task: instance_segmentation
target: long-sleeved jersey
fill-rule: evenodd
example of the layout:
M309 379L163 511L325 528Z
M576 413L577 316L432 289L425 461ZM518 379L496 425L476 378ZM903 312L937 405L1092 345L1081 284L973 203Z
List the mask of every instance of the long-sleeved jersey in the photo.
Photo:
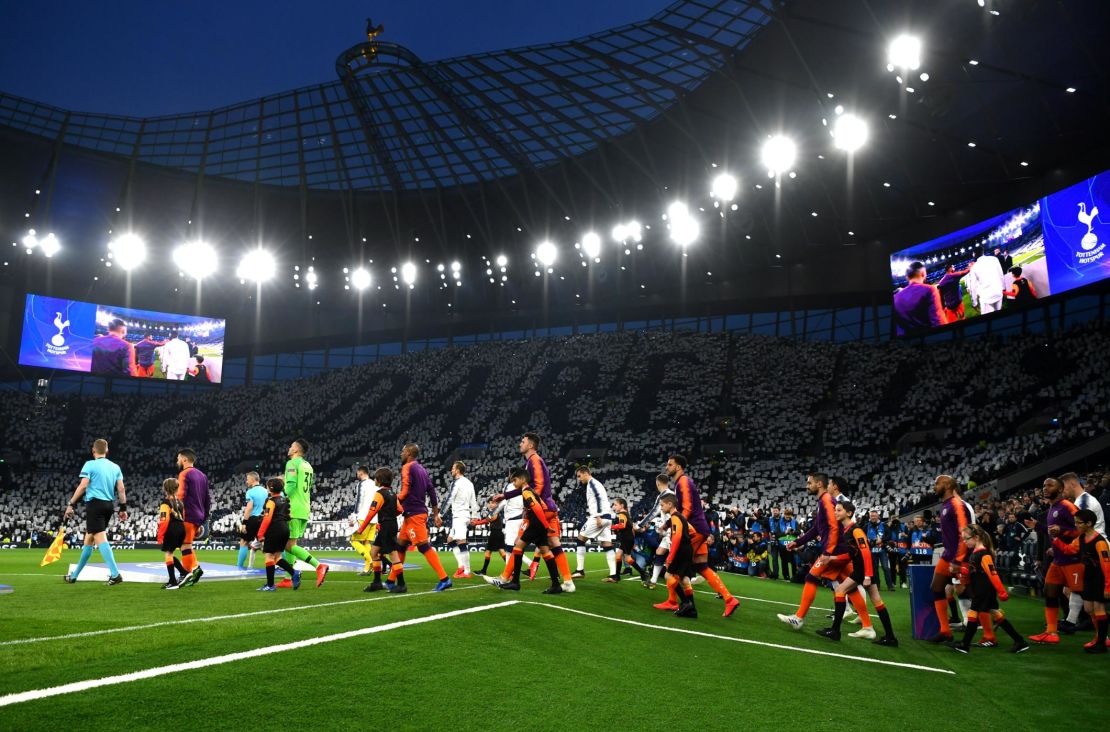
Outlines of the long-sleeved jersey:
M871 551L866 532L854 522L842 529L836 557L839 560L849 560L855 563L862 563L865 577L872 576L874 568Z
M1005 588L998 574L991 555L984 547L977 547L975 551L971 552L968 562L968 579L973 597L977 600L991 600L994 596L1007 594Z
M1074 505L1079 509L1087 509L1093 511L1096 515L1096 520L1094 526L1096 532L1105 536L1105 520L1103 508L1099 501L1089 493L1085 491L1074 500Z
M526 486L521 489L521 496L525 509L525 518L528 522L537 521L547 528L551 526L550 519L556 518L556 512L548 508L540 495L529 486Z
M257 539L262 540L269 529L272 525L287 524L290 519L290 503L285 495L280 494L269 496L265 504L262 523L259 528Z
M619 511L611 527L612 531L616 533L619 540L624 543L632 543L634 540L634 535L635 527L627 511Z
M665 563L669 567L678 559L689 560L693 555L691 528L686 518L677 510L669 516L671 535L671 547Z
M827 492L820 496L811 527L801 536L796 541L796 545L801 546L818 537L823 554L836 555L841 533L841 528L835 517L834 508L835 503L832 495Z
M211 509L211 497L209 491L209 483L205 474L195 467L190 467L181 471L178 477L179 485L177 496L182 502L184 506L184 520L197 525L204 523Z
M703 536L709 536L712 531L705 516L700 495L692 479L688 475L684 474L675 481L675 493L678 500L678 508L689 524L691 529Z
M604 485L595 479L591 477L585 487L587 500L587 514L589 519L601 518L607 520L612 520L611 505Z
M968 550L962 534L964 528L972 522L972 514L966 502L959 496L953 496L943 503L939 513L939 519L943 548L942 559L950 562L955 561L959 562L966 561L968 554Z
M536 453L532 453L526 460L525 469L530 477L528 485L536 496L542 501L549 511L557 513L558 507L553 498L552 494L550 472L542 458ZM504 498L508 499L521 495L522 489L513 488L505 492Z
M1076 561L1081 562L1084 568L1084 584L1090 586L1098 582L1101 577L1105 597L1110 595L1110 545L1102 534L1096 532L1095 538L1088 540L1081 534L1068 544L1057 537L1053 541L1054 557L1062 554L1072 558Z
M377 491L377 486L371 478L360 481L356 491L356 503L354 520L361 521L366 515L369 510L374 497ZM378 523L376 515L371 523Z
M425 468L418 462L414 460L404 464L401 469L401 487L398 498L403 510L404 516L424 515L428 513L427 500L430 496L432 508L438 508L438 496Z
M456 518L468 519L478 515L479 509L473 484L467 477L461 476L453 483L445 503L445 510Z
M311 516L311 493L314 486L314 469L302 456L298 455L287 461L284 473L284 494L289 500L290 517L307 521Z
M650 520L657 531L661 531L667 522L668 516L661 508L661 501L664 496L669 495L674 495L674 492L668 488L659 493L653 505L644 516L644 518Z
M184 507L180 500L175 497L171 498L163 498L159 508L159 518L157 536L157 543L162 544L164 540L165 533L171 523L183 521Z
M358 533L362 533L376 520L381 526L383 531L393 531L397 524L397 518L403 509L391 487L381 486L377 490L372 499L366 514L363 518Z

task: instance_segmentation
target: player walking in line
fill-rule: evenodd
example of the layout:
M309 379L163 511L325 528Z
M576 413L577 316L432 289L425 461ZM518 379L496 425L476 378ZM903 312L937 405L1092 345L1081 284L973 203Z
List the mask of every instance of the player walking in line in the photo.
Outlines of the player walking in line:
M372 583L364 588L364 592L373 592L387 589L392 592L401 593L407 592L403 572L403 564L398 564L397 578L395 582L391 580L387 585L382 583L383 557L389 557L397 562L397 534L385 527L396 525L397 519L401 514L401 508L392 486L394 474L388 467L376 469L373 480L377 487L366 513L355 535L366 533L377 520L379 528L371 546L371 554L373 577Z
M722 617L730 617L739 606L739 602L731 593L708 563L708 543L711 531L705 516L702 501L693 480L684 472L688 464L684 455L676 454L669 457L666 467L666 472L674 481L678 509L689 524L691 542L694 550L693 565L696 574L701 576L724 600L725 606ZM668 587L668 601L654 605L658 609L678 610L679 606L678 598L674 588Z
M484 554L484 562L482 568L473 574L484 575L488 573L489 563L493 552L498 552L504 562L507 556L505 538L505 523L503 517L504 508L511 502L505 501L495 506L491 503L488 507L491 511L490 515L485 518L471 520L471 526L487 525L490 527Z
M1077 555L1057 551L1054 546L1050 548L1051 563L1044 578L1044 593L1046 628L1044 632L1029 636L1029 640L1039 643L1059 644L1058 625L1060 599L1064 586L1073 592L1082 592L1084 581L1083 577L1084 567ZM1079 535L1073 518L1078 509L1062 495L1063 485L1055 478L1046 478L1042 486L1042 496L1052 502L1045 519L1036 523L1038 529L1049 534L1052 540L1058 539L1066 545L1071 543Z
M402 572L406 553L413 544L422 554L439 579L433 591L440 592L452 587L453 583L444 570L437 554L430 544L427 526L428 512L427 499L430 497L435 526L443 526L440 515L438 497L426 470L417 460L420 450L418 445L409 442L401 451L401 487L398 498L403 510L404 519L397 540L398 548L396 560L390 574L390 582L398 583L397 575Z
M290 519L290 504L284 493L284 481L280 478L269 478L267 482L268 497L264 504L264 514L257 533L257 541L262 543L261 547L266 557L266 583L257 590L271 592L276 591L275 582L276 567L282 568L289 576L292 589L297 591L301 583L301 573L295 570L293 564L283 557L289 539Z
M494 577L484 576L485 581L506 590L519 591L523 552L530 545L535 545L548 568L551 579L551 586L544 590L544 594L556 594L576 591L573 582L560 583L561 574L553 553L548 545L553 530L557 530L557 522L538 493L532 489L529 482L530 476L524 469L515 468L509 473L514 491L519 491L525 505L525 517L505 570L512 577Z
M668 493L672 494L670 478L666 473L656 475L655 484L659 493L654 504L645 515L645 523L650 516L651 523L659 538L659 542L654 551L652 572L650 580L642 583L648 589L655 588L664 571L665 561L670 549L670 533L665 529L670 518L662 512L661 503L662 499Z
M805 577L802 596L798 609L793 615L777 614L778 619L798 631L803 627L805 618L823 579L837 584L850 576L851 568L847 562L836 559L842 528L836 519L833 498L828 489L828 476L823 473L811 473L807 476L806 489L808 494L816 497L818 505L810 528L794 542L786 547L792 552L817 537L822 552Z
M361 526L350 536L350 543L357 553L364 558L364 570L358 574L362 576L370 575L373 562L373 554L372 545L379 527L378 517L374 515L370 523L365 525L365 530ZM356 475L359 482L356 491L356 509L355 520L361 522L369 511L374 497L378 488L370 478L368 467L360 464L356 470Z
M292 442L287 452L288 459L284 470L284 491L289 503L289 538L284 558L289 565L294 566L298 559L311 565L315 569L317 589L322 585L330 568L328 564L320 562L297 543L304 537L311 514L311 492L314 486L314 469L305 457L309 449L308 442L301 437ZM291 587L293 583L291 579L285 579L277 587Z
M514 545L519 534L525 517L525 511L523 498L513 490L511 478L506 484L503 490L503 495L509 496L501 503L491 499L490 503L496 505L503 505L502 515L504 519L504 533L505 543L504 548L506 556L511 556ZM539 557L538 552L533 559L523 553L520 558L529 572L529 580L534 579L538 566Z
M1009 652L1020 653L1028 650L1029 646L999 609L999 600L1006 601L1010 598L998 575L993 560L993 545L989 534L978 525L968 525L961 530L961 537L969 552L968 562L961 565L961 575L971 589L971 604L962 641L952 643L953 649L965 654L969 652L972 640L983 617L989 615L998 626L1014 640Z
M1078 510L1089 509L1095 514L1095 531L1105 536L1105 522L1103 508L1097 499L1085 490L1084 483L1075 472L1069 472L1060 476L1059 480L1063 487L1064 497L1073 503ZM1080 613L1085 605L1081 593L1069 592L1069 607L1067 617L1058 624L1058 631L1066 633L1074 632L1078 625Z
M204 574L198 562L193 550L193 542L197 534L203 527L211 510L211 500L207 476L195 466L197 455L191 448L182 448L177 455L177 464L181 471L178 477L178 497L181 501L185 510L184 516L185 534L181 551L182 563L189 573L179 581L178 587L194 586Z
M676 494L669 494L661 497L660 507L668 516L671 545L666 558L666 581L669 593L677 594L681 588L682 600L674 612L676 616L696 619L698 615L695 605L693 588L690 578L698 571L694 563L696 555L694 544L694 533L688 521L677 507L679 499Z
M95 545L109 569L108 586L119 584L123 581L115 561L112 549L107 539L106 529L112 517L117 491L120 503L118 514L121 522L127 522L127 504L125 488L120 467L107 458L108 444L106 440L96 439L91 449L93 459L85 462L79 475L80 481L63 513L66 520L74 515L74 508L83 496L85 504L86 529L82 551L74 573L65 575L65 582L73 584L87 563Z
M1096 629L1096 637L1084 645L1085 653L1107 653L1107 623L1106 600L1110 598L1110 551L1106 538L1095 529L1099 517L1092 509L1080 509L1073 515L1078 536L1069 544L1059 538L1063 532L1057 525L1049 529L1053 539L1053 556L1062 555L1076 558L1082 570L1080 574L1084 584L1080 594L1084 602L1084 609L1091 617ZM1066 571L1074 572L1074 563Z
M635 527L630 516L627 501L622 498L616 498L611 505L616 515L616 519L611 529L616 533L617 545L615 566L619 568L622 564L626 564L639 574L641 582L646 584L649 580L646 570L639 567L634 558ZM616 571L604 581L614 583L620 581L620 572Z
M249 569L248 562L250 548L248 543L254 541L261 523L264 506L268 496L267 489L260 484L260 478L257 472L251 471L246 474L245 479L247 489L245 495L245 501L240 528L240 546L237 559L237 568L241 570Z
M454 578L471 578L470 551L466 536L471 522L471 518L476 516L479 510L473 483L465 476L466 466L462 461L456 461L450 469L454 481L445 504L447 513L451 515L451 528L448 534L448 546L452 549L458 565Z
M934 493L942 502L939 511L940 532L943 551L935 566L931 586L936 614L941 628L928 642L939 643L952 641L952 632L949 616L949 600L953 592L953 578L959 578L961 565L968 558L968 549L963 539L963 529L972 524L972 512L960 496L958 482L951 475L938 475L934 483ZM962 594L966 592L966 588L961 585L958 591Z
M175 570L179 571L183 579L187 571L174 554L184 543L185 530L183 517L185 508L177 497L178 479L170 478L163 482L164 495L159 507L159 517L157 541L165 555L165 562L169 581L162 585L162 589L176 589L178 585Z
M865 587L884 627L884 635L874 642L879 645L894 647L898 645L886 607L879 593L879 578L865 530L856 525L854 521L855 506L846 498L835 505L834 513L842 528L841 547L845 550L838 554L837 559L847 559L852 567L851 575L834 588L835 598L835 613L833 626L817 633L833 640L840 640L841 627L847 602L846 598L850 596L855 600L856 587ZM856 608L863 626L860 630L850 633L850 637L875 639L875 635L865 604Z
M579 483L585 487L587 502L587 517L578 534L576 555L577 569L572 575L572 579L585 577L586 542L592 539L598 541L605 554L610 578L618 572L613 545L611 504L604 486L593 477L589 466L579 466L576 471L576 476Z

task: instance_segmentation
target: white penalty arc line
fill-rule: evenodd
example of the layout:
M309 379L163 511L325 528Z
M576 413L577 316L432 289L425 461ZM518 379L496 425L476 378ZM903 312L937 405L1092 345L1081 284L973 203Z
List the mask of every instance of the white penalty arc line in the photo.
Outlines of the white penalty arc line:
M73 693L101 687L115 685L245 660L273 654L392 630L514 605L520 602L516 599L502 602L440 613L396 622L271 646L112 676L66 684L58 686L0 696L0 707Z
M625 619L606 616L559 605L530 601L519 601L523 604L542 606L571 613L618 623L662 631L678 633L796 652L832 657L855 661L910 669L929 672L956 675L952 670L919 665L817 650L721 635L687 629L662 626Z
M409 597L417 597L436 593L433 589L428 591L397 595L389 594L376 597L337 601L262 610L231 614L157 622L148 624L118 627L53 636L26 638L0 641L0 647L88 637L194 623L206 623L306 610L317 608L357 604ZM480 588L487 586L475 584L452 589L461 591Z

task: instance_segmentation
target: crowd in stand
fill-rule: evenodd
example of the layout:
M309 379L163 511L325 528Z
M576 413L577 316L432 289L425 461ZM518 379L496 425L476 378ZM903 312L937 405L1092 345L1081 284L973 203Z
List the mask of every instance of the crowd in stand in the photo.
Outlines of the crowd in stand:
M113 525L114 540L149 541L154 535L161 480L174 474L177 448L191 446L213 486L212 537L232 536L247 469L270 475L280 470L291 438L308 437L317 477L308 541L340 540L349 533L355 500L354 462L398 466L401 444L420 443L423 459L441 494L451 484L447 469L462 445L481 455L467 458L468 473L482 497L502 491L507 471L520 463L516 445L523 430L539 431L568 532L573 532L586 511L567 453L576 448L598 449L593 472L613 497L626 497L638 518L655 498L654 479L668 453L680 450L691 458L689 472L717 511L722 531L717 562L753 574L781 575L782 558L767 523L775 506L804 521L813 508L803 489L805 471L813 467L850 478L856 505L876 509L882 521L910 511L928 501L932 479L941 471L980 484L1059 449L1106 433L1110 402L1110 374L1092 353L1110 353L1110 329L1086 326L1054 334L937 344L875 343L836 344L721 333L618 333L484 344L396 356L299 380L217 389L185 396L50 397L44 405L25 394L6 391L0 402L0 436L6 449L20 454L0 490L0 542L28 542L37 533L54 529L93 439L108 439L112 457L123 469L133 518L125 525ZM943 439L898 447L906 433L944 429ZM1003 527L1010 506L991 503L982 508Z

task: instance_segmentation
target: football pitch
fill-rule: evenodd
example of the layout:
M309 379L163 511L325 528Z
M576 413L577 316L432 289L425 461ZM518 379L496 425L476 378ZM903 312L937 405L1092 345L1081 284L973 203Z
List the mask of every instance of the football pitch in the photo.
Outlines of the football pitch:
M722 574L742 603L733 618L720 618L722 604L704 584L697 585L698 620L678 618L650 606L665 598L665 589L646 590L637 580L605 585L603 555L591 553L577 593L547 596L542 575L518 593L497 590L476 577L440 594L431 592L435 578L419 556L408 560L423 567L407 573L408 595L363 594L367 578L333 571L318 589L307 572L301 590L259 593L257 580L205 581L173 592L154 584L63 583L61 576L78 552L68 549L58 563L39 569L42 549L0 552L0 582L15 589L0 596L0 729L333 729L460 730L675 729L896 729L1046 729L1063 723L1104 722L1110 712L1110 655L1090 656L1080 650L1090 633L1063 636L1059 647L1035 646L1024 654L1010 655L1007 636L999 631L1000 647L963 654L911 639L907 590L884 594L902 647L886 648L848 637L837 644L816 635L832 605L832 592L822 589L802 631L793 631L774 617L797 607L800 585ZM1002 607L1025 636L1043 629L1043 608L1037 599L1015 597ZM160 562L157 551L116 551L118 562ZM201 564L234 563L233 553L201 552ZM452 573L455 559L444 552L444 567ZM504 566L495 556L491 572Z

